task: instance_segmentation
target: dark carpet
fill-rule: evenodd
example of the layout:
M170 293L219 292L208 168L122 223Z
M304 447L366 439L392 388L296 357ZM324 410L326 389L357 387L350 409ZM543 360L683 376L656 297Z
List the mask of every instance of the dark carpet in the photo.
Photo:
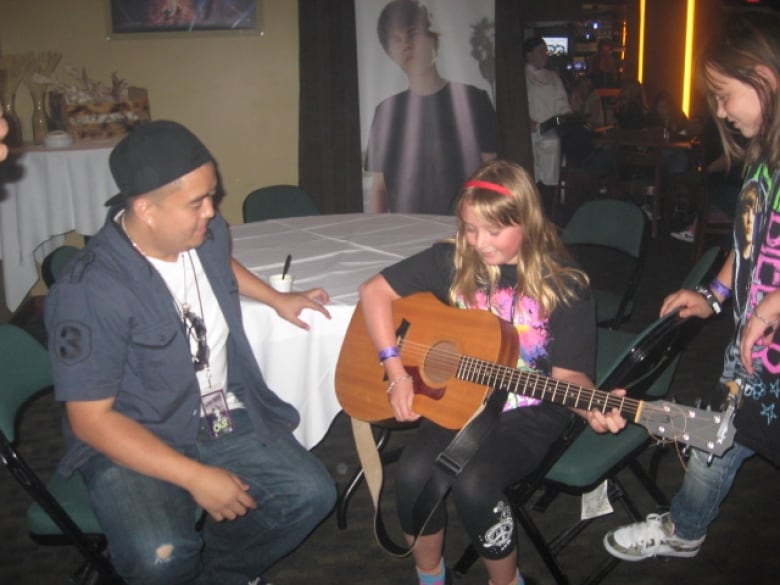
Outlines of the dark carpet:
M607 584L705 583L713 585L747 582L754 584L776 583L780 564L777 548L780 532L780 506L776 505L777 469L757 457L746 463L709 534L701 554L694 559L655 559L636 564L622 562L603 582ZM347 530L339 530L332 514L297 551L279 563L267 576L276 585L295 584L342 585L353 584L398 585L415 583L412 560L388 557L376 544L372 531L372 511L367 491L363 485L350 504ZM32 542L26 530L24 514L30 500L5 470L0 475L0 585L14 585L66 583L79 562L79 556L69 547L42 546ZM707 399L720 371L723 348L731 332L730 317L723 316L705 323L684 354L671 390L679 402L691 404L699 397ZM636 301L636 310L624 329L637 332L654 319L664 295L678 287L691 264L691 245L663 237L651 244L647 268ZM29 407L19 432L24 454L44 476L52 471L62 451L60 428L61 407L45 394ZM618 506L613 514L598 519L559 556L573 583L580 582L606 554L600 542L605 531L626 522L627 514ZM327 436L313 451L325 462L341 488L346 483L357 463L347 417L340 414ZM576 496L560 495L543 514L534 514L545 533L553 534L576 519L581 504ZM526 536L520 535L520 569L541 584L553 581ZM680 484L683 473L682 463L671 450L662 460L658 483L670 498ZM451 513L446 550L446 561L453 564L466 544L456 518ZM627 471L620 476L644 514L657 511L653 503ZM479 563L457 583L485 585L487 578ZM392 508L392 483L390 479L383 501L390 530L396 530ZM28 328L41 336L40 320L34 317L26 323ZM400 445L404 440L404 432L396 432L390 444ZM641 456L647 463L649 452Z

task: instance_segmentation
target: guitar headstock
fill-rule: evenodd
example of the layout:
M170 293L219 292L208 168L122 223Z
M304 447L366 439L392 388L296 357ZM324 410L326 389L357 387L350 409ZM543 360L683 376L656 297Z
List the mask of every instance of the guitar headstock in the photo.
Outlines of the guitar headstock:
M716 456L721 456L732 446L735 432L732 422L734 412L732 408L722 411L705 410L662 400L644 402L635 422L645 427L651 435L668 440L685 444Z

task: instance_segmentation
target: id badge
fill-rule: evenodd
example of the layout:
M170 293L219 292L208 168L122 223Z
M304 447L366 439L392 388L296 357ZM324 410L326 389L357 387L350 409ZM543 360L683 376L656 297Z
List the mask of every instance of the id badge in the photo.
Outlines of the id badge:
M233 432L233 425L224 390L221 389L202 395L201 399L204 415L211 434L214 439Z

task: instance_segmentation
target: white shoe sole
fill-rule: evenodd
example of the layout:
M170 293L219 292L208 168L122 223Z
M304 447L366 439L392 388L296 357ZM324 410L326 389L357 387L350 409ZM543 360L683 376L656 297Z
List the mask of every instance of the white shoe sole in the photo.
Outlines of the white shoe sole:
M669 548L665 550L658 551L653 554L639 555L627 553L617 547L617 543L612 543L610 539L611 534L606 534L603 539L603 544L606 550L613 556L622 560L630 562L635 562L644 560L655 557L668 557L691 558L696 557L700 549L690 550L677 550Z

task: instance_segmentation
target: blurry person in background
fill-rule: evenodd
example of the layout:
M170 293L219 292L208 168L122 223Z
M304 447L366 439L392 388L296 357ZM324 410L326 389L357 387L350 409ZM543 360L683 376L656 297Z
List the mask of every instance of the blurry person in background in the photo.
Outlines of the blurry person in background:
M605 116L601 98L595 93L592 79L586 76L581 76L574 84L569 97L569 101L572 111L580 115L586 125L592 128L598 128L605 125Z
M644 89L641 83L633 78L621 81L618 99L617 124L620 128L629 129L637 129L646 128L650 122L649 110Z
M545 202L545 207L549 211L555 187L558 182L561 157L561 142L559 134L554 129L543 133L539 126L553 116L572 113L568 96L561 79L557 73L546 68L549 60L546 42L537 35L525 41L523 48L526 61L525 70L534 166L534 177Z
M689 120L685 114L675 102L670 93L666 90L662 90L656 94L653 100L650 114L649 124L652 126L661 126L668 130L671 140L688 133Z
M617 62L614 56L612 41L607 38L602 38L598 40L597 48L597 52L593 57L591 69L591 77L595 88L614 88L618 87L619 83Z

